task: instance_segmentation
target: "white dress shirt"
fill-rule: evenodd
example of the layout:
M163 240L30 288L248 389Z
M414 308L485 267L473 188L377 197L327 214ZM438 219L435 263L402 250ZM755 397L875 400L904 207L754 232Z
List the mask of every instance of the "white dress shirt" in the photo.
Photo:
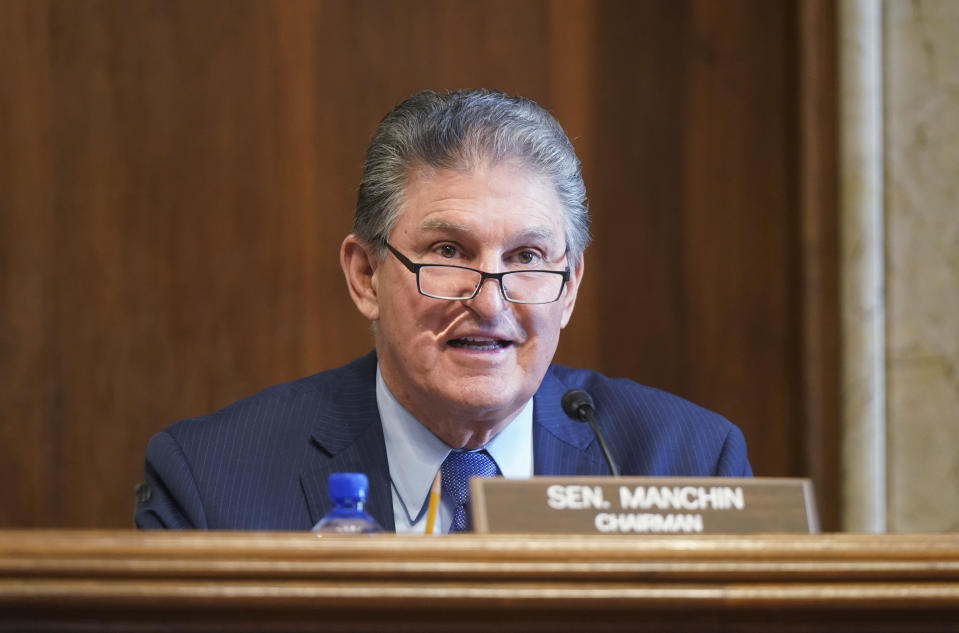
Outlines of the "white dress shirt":
M384 433L391 482L395 527L397 533L425 533L429 493L436 474L448 454L452 449L424 426L399 404L387 387L377 365L376 380L376 397ZM505 478L529 478L533 472L532 427L533 402L531 398L512 422L484 446ZM453 509L450 501L442 497L433 533L444 533L448 531L452 520Z

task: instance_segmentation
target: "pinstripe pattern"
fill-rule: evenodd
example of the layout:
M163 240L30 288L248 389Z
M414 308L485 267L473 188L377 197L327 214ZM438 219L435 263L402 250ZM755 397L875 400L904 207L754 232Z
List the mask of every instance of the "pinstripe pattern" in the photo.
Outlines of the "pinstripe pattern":
M562 411L561 398L567 389L582 389L590 393L595 403L597 420L622 475L670 476L748 476L752 474L746 455L745 441L739 429L719 415L665 392L640 385L625 379L611 379L597 373L554 365L547 374L534 399L534 472L538 475L606 475L608 471L600 449L586 424L570 420Z
M154 436L147 447L145 475L152 494L136 506L135 523L144 528L246 529L255 530L309 530L329 509L325 483L330 472L364 471L370 479L369 513L384 527L393 529L392 499L384 441L375 398L375 353L371 353L345 366L293 382L278 385L207 416L180 421ZM552 365L534 399L534 472L538 475L606 475L606 463L587 425L567 419L560 405L562 394L569 388L585 389L594 397L598 421L623 475L750 476L744 440L738 429L720 416L666 393L622 379L610 379L596 373Z

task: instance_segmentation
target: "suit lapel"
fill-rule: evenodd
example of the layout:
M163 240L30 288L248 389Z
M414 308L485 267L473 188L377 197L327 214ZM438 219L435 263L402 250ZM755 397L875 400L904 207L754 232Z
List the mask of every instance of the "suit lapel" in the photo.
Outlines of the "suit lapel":
M332 508L327 493L327 481L329 474L337 472L363 472L369 479L369 496L365 509L386 530L394 530L392 494L384 438L375 396L375 378L376 356L370 354L342 369L343 375L339 381L330 381L328 388L336 391L324 395L322 401L328 404L318 415L311 431L314 456L300 478L313 525Z
M569 419L562 409L561 400L567 387L558 380L550 368L534 398L534 414L533 435L534 457L534 474L538 476L561 475L606 475L608 471L602 457L590 449L595 440L587 424Z

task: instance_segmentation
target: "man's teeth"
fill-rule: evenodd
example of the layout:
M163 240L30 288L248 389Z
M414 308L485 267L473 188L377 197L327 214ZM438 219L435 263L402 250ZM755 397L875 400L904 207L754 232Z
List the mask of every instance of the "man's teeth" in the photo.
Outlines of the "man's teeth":
M507 346L509 341L488 338L468 337L450 340L450 345L457 347L481 350L492 350Z

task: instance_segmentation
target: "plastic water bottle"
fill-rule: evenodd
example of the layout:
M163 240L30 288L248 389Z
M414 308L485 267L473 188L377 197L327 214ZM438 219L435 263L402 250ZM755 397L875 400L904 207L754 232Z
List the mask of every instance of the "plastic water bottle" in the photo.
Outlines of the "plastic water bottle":
M328 479L328 495L334 506L313 528L312 532L323 533L368 533L381 532L382 528L370 515L363 510L363 506L367 498L369 485L367 476L362 473L332 473Z

